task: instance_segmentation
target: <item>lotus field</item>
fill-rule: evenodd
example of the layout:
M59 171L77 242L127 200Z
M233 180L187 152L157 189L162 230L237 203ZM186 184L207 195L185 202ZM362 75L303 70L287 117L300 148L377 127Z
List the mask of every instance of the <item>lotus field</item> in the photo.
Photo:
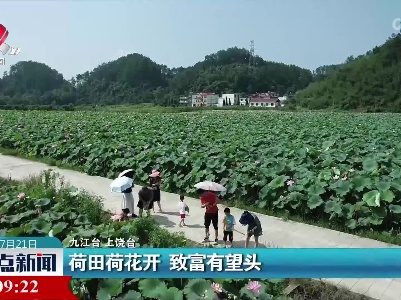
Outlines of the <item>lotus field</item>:
M247 201L269 211L284 211L297 214L312 220L329 219L333 222L343 224L350 229L371 229L381 231L399 231L401 219L401 123L397 115L377 114L289 113L258 111L215 111L188 113L156 114L104 112L76 112L0 111L0 147L14 149L28 157L48 157L63 163L79 167L89 174L111 177L126 168L138 169L138 181L146 182L148 173L155 167L160 167L165 175L163 189L173 192L194 193L193 185L202 180L211 180L220 182L228 187L226 198Z

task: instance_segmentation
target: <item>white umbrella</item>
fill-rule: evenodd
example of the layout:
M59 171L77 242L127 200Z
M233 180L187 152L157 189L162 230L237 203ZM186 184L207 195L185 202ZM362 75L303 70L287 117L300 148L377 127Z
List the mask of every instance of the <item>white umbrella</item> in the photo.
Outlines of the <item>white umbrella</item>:
M127 177L133 179L133 178L135 174L135 170L131 169L128 169L120 173L118 177Z
M112 182L110 186L111 192L117 193L121 193L127 189L133 187L133 179L126 177L119 177Z
M209 181L205 181L203 182L197 183L195 186L196 188L208 191L222 192L226 191L226 188L220 184L213 182Z

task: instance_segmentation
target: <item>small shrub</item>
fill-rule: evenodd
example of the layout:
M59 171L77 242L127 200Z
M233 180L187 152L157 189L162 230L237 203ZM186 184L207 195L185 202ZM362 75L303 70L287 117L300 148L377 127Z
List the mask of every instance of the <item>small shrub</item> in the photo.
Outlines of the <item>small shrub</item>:
M146 244L150 244L154 247L159 248L175 248L188 246L187 245L185 237L182 233L169 233L166 229L162 228L157 224L153 218L149 217L145 217L140 219L140 221L134 221L132 227L133 231L132 232L136 237L140 245Z
M88 192L84 191L78 193L73 189L62 189L59 194L59 202L60 206L64 209L68 209L70 207L74 207L81 213L87 215L88 219L91 224L98 225L103 223L109 219L109 214L105 212L103 203L102 198L95 196L89 194Z

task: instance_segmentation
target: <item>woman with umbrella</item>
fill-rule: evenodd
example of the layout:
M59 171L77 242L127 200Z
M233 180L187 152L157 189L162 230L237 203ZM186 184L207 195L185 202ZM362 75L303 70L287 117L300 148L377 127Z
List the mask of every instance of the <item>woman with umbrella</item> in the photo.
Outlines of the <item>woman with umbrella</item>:
M153 212L154 210L154 202L156 202L157 203L159 208L159 212L162 212L161 203L160 205L161 195L160 189L161 181L162 181L161 178L160 173L162 172L158 169L154 170L153 170L149 177L150 177L150 184L153 190Z
M138 217L134 213L135 208L134 210L135 204L134 197L132 191L133 186L134 188L134 183L132 183L132 186L122 191L123 195L122 204L122 209L128 209L132 216L133 217ZM125 177L129 178L134 179L136 173L133 169L129 169L120 173L118 177Z

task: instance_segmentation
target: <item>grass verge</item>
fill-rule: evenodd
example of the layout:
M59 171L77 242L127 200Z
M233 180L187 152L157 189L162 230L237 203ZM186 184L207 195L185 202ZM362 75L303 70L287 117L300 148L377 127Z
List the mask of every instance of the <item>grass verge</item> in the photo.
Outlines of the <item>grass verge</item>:
M401 236L396 234L390 234L387 232L379 232L371 230L351 230L345 226L337 223L330 222L327 220L311 220L295 214L289 214L278 211L269 211L265 209L261 209L256 205L251 205L240 200L234 201L226 201L225 204L242 209L250 210L267 215L281 218L284 220L288 220L307 224L320 227L356 235L362 237L379 241L390 244L401 245ZM27 156L20 153L17 150L11 149L0 148L0 153L4 155L8 155L30 160L47 164L50 166L55 166L61 169L67 169L85 173L82 169L76 166L63 163L50 158L27 157Z

